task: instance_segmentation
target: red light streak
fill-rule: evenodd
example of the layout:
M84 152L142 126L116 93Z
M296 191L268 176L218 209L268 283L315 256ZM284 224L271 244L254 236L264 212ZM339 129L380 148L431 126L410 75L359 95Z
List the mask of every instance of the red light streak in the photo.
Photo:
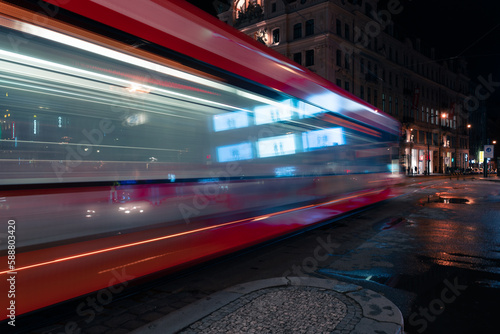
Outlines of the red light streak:
M323 116L325 120L331 123L355 130L358 131L374 136L379 137L381 137L381 133L360 125L347 121L335 116L327 114L326 114Z
M224 223L218 225L200 228L193 230L178 233L136 242L121 245L84 253L43 262L25 266L24 267L16 268L16 272L43 266L67 261L117 250L141 245L178 237L201 232L215 229L226 226L237 224L243 222L249 222L267 219L274 216L310 208L315 207L319 207L336 203L358 197L372 194L379 191L370 191L365 193L350 196L318 204L313 204L277 212L270 214L254 217L256 218L247 218L230 222ZM0 272L0 275L6 274L10 272L9 270Z

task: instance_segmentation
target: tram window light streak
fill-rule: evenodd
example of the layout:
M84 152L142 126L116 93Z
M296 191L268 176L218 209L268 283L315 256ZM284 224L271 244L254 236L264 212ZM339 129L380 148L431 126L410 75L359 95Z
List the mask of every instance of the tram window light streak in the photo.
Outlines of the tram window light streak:
M345 110L352 111L366 110L371 112L373 113L377 113L377 110L365 106L357 102L349 100L344 100L344 106L343 106Z
M291 100L287 100L278 105L279 106L273 105L259 106L254 108L255 117L255 121L256 125L271 123L282 121L291 120L292 116Z
M258 147L259 157L262 158L278 156L285 155L295 154L296 150L295 135L291 134L287 135L261 139L258 140Z
M245 111L238 112L234 112L216 115L213 116L213 120L214 130L216 132L232 129L248 127L249 124L247 112Z
M142 113L138 113L131 115L126 118L126 125L131 126L135 126L147 123L147 118L146 114Z
M252 159L253 157L252 150L252 146L250 142L240 143L241 144L223 146L217 148L217 154L219 162L226 162Z
M343 97L336 93L328 92L328 93L311 96L308 100L315 105L320 106L330 111L340 114L345 114L348 112L354 112L364 110L366 110L372 113L383 116L379 113L378 113L376 109L373 109L356 102Z
M290 177L295 176L296 172L296 167L292 166L287 166L283 167L279 167L275 168L275 176L278 177Z
M22 70L23 65L17 65L22 68L19 72L23 73L28 77L37 78L33 71L37 71L38 78L51 77L55 80L60 78L62 83L69 85L78 85L85 89L92 89L98 82L103 81L118 86L124 86L129 88L138 85L130 81L77 68L35 58L3 50L0 50L0 57L9 61L16 62L22 59L24 64L32 66L39 69ZM192 95L188 95L152 86L142 85L142 92L153 92L167 96L179 97L187 100L199 102L217 107L233 109L242 109L235 106L229 105L211 100L196 97ZM8 69L12 72L15 65L9 65ZM95 82L90 83L89 80L80 78L85 78L95 80ZM54 71L52 73L46 72L48 70Z
M345 145L345 138L344 134L343 129L339 127L330 129L318 130L306 132L302 134L302 142L304 150L305 151L311 150L324 147L339 145Z
M387 165L387 167L388 171L392 174L397 174L399 170L399 168L398 161L395 162Z
M312 117L324 112L324 110L318 107L306 103L302 101L298 101L298 104L296 110L297 113L299 118L303 118Z
M307 100L315 105L324 107L326 109L333 112L340 112L343 108L345 103L344 98L337 94L332 92L321 94L317 94L312 96Z
M234 88L222 84L171 68L164 66L117 51L60 33L42 27L38 27L27 23L22 23L16 22L16 30L73 47L82 50L91 52L112 59L124 62L150 70L210 87L234 93ZM2 23L7 27L12 25L2 19Z

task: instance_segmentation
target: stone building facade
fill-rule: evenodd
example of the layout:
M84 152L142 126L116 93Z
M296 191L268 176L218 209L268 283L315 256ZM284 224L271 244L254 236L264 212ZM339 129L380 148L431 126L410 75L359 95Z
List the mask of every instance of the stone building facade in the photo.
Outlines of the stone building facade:
M381 7L378 0L234 0L229 9L219 13L219 19L236 28L319 75L361 98L399 120L402 124L400 162L403 170L415 173L440 173L468 167L469 149L467 113L462 103L468 94L470 81L466 74L466 63L459 59L445 62L437 61L434 49L425 49L419 39L402 38L394 28L393 19L405 9L399 0L389 0Z

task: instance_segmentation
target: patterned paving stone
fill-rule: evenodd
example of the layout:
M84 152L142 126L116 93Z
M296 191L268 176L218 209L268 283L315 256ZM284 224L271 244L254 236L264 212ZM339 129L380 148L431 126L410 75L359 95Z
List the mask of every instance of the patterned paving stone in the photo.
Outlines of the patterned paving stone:
M189 327L180 333L184 334L203 329L203 333L211 334L244 332L269 333L331 333L336 327L347 315L347 305L339 299L341 295L332 291L309 287L282 287L280 288L272 288L256 291L229 304Z
M209 296L138 329L132 334L157 334L161 333L192 334L198 333L209 334L257 333L288 334L292 333L302 334L317 333L340 334L356 333L371 334L401 334L403 327L403 321L400 310L382 295L355 285L342 283L338 281L314 278L281 277L251 282L234 286Z

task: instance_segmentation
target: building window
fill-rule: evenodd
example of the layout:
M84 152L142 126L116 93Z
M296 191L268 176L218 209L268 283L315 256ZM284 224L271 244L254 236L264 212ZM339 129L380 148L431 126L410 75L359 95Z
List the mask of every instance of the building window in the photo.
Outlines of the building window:
M276 2L273 2L271 5L271 11L272 13L276 12Z
M360 88L360 98L363 99L364 99L364 86L361 85Z
M337 50L336 53L336 64L337 66L341 66L342 65L341 62L342 54L341 50Z
M371 88L369 87L367 87L367 102L370 103L371 103Z
M341 79L336 79L336 85L340 87L341 87Z
M395 115L398 116L399 114L399 106L398 99L396 96L395 101Z
M302 55L299 51L299 53L294 53L293 56L293 60L300 65L302 65Z
M309 36L314 35L314 19L309 19L311 20L306 21L306 27L305 36Z
M273 44L279 44L280 40L280 30L278 29L274 29L273 32L272 37L273 35Z
M306 66L313 66L314 64L314 50L306 50L305 54L306 60Z
M389 114L393 115L392 114L392 96L389 96Z
M363 73L365 72L364 65L364 59L362 58L360 58L360 72Z
M345 84L345 90L348 91L349 91L349 82L346 81Z
M337 35L341 36L342 35L341 32L341 22L338 18L336 21L336 31Z
M345 63L344 64L345 68L348 69L350 68L349 61L349 54L346 53L344 59Z
M293 30L293 38L296 39L301 38L302 36L302 24L300 23L298 23L294 25Z
M345 35L345 38L348 40L350 40L350 29L348 24L345 24L345 33L344 31Z
M386 112L385 111L385 95L386 94L382 93L382 111Z
M373 105L376 107L378 107L378 91L376 90L374 90L374 98Z

